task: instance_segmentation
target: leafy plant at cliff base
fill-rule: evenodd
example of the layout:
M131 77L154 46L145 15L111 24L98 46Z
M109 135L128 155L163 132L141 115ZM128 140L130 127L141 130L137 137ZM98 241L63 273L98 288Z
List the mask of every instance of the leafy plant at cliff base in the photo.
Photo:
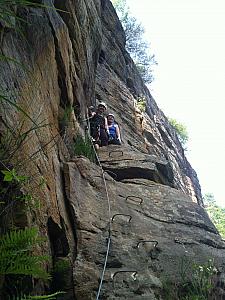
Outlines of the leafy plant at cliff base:
M182 263L181 264L180 282L178 283L167 280L164 283L164 294L165 300L204 300L209 299L207 300L220 299L218 298L213 298L217 296L216 291L216 276L217 270L214 265L213 260L209 259L205 264L200 264L194 263L188 260Z
M90 139L86 134L84 138L80 135L78 135L75 140L73 148L74 150L74 154L78 156L81 155L82 155L88 158L93 162L95 162L96 161L95 156L95 154L92 143L90 140Z
M44 241L38 235L37 228L26 228L22 230L12 231L0 237L0 276L16 274L33 276L35 278L49 279L50 275L44 270L42 264L48 260L49 260L49 256L38 255L34 255L33 253L36 247ZM21 300L49 299L51 300L56 299L56 296L64 292L57 292L51 295L39 296L21 296L23 297L14 296L7 298Z
M11 101L4 97L3 101L13 107L17 112L21 112L33 125L24 132L22 128L24 121L22 121L21 126L14 128L10 128L8 124L4 123L7 129L5 134L1 131L0 158L0 207L1 233L8 232L4 235L0 236L0 279L4 278L1 288L0 295L4 295L4 299L16 298L19 293L24 291L22 283L24 281L26 282L25 287L31 290L31 276L46 279L50 277L42 268L42 263L46 261L48 256L34 255L33 251L39 244L35 229L25 229L15 230L12 228L22 227L26 226L27 222L24 217L25 215L24 209L29 206L33 199L32 195L28 193L24 193L24 188L30 179L30 176L19 175L17 171L13 166L11 162L17 152L21 151L21 147L26 141L32 132L39 128L34 121L30 118L26 112L21 109L15 104L11 104ZM43 179L40 184L43 184Z
M137 20L135 17L131 16L129 8L127 5L126 0L111 0L117 12L125 32L126 38L126 49L130 54L137 68L145 83L151 83L154 78L152 72L153 72L152 67L157 64L155 59L155 55L149 54L150 50L149 44L145 41L143 37L144 33L144 29L142 25Z
M2 295L9 300L14 299L18 300L33 299L55 299L56 295L63 293L59 292L46 296L27 296L17 297L18 292L23 290L23 284L22 287L20 282L25 280L26 284L26 289L30 279L26 281L26 277L30 278L30 276L36 278L49 279L50 275L44 270L42 264L50 259L48 256L40 255L35 255L34 252L38 246L39 248L43 240L38 236L38 232L36 228L24 228L26 229L14 230L10 230L4 235L0 236L0 279L5 277L3 284ZM8 169L0 171L3 175L3 179L2 181L6 183L4 191L0 190L1 196L6 201L2 201L3 208L1 204L0 211L1 220L4 212L8 214L7 210L11 207L11 202L9 202L2 196L11 197L14 202L21 202L30 201L30 195L28 194L19 196L19 186L24 183L29 179L28 176L18 175L14 169L10 170ZM14 194L16 198L12 198ZM10 291L10 295L8 295L8 291ZM1 290L0 292L0 298L1 296ZM4 229L1 225L2 230Z
M172 118L168 118L168 120L170 124L175 130L181 143L184 148L189 138L188 135L187 129L185 125L181 123L179 123L176 119Z
M206 210L208 213L210 218L216 227L222 237L225 239L225 208L218 206L212 193L206 193L203 198Z
M0 237L0 274L3 275L12 274L16 274L31 275L38 278L49 279L49 276L46 271L42 268L41 264L50 258L46 256L34 255L33 256L32 252L36 246L40 244L42 240L38 236L38 232L36 228L27 228L23 230L12 231Z
M5 235L0 236L0 279L5 277L3 284L2 294L9 299L30 299L38 299L40 298L31 298L31 296L24 298L24 296L19 298L16 296L18 292L23 291L23 286L20 282L25 280L27 287L30 279L25 279L26 277L30 278L30 276L38 278L46 279L50 278L49 274L43 269L42 265L49 257L41 255L34 255L33 253L36 248L43 240L40 239L37 234L37 229L33 228L28 228L17 230L12 230L15 223L15 214L18 214L23 207L29 205L32 200L32 195L27 193L25 194L21 192L21 186L28 184L29 176L19 175L15 169L11 167L11 169L5 165L1 160L0 165L6 169L0 170L1 185L0 188L0 197L1 201L0 206L1 232L8 231ZM40 299L56 299L53 297L41 298ZM43 183L43 178L40 184L41 186ZM8 295L8 291L10 291L10 296ZM17 204L23 205L19 207ZM10 218L10 222L6 221ZM1 290L0 292L0 298L1 296Z

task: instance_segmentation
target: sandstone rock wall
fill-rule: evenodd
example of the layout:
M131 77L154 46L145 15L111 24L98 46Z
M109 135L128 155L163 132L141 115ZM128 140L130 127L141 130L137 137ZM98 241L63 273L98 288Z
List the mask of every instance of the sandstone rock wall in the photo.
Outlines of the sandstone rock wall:
M1 24L1 54L15 60L0 61L0 82L1 94L5 95L7 100L1 99L1 123L0 132L3 144L6 133L13 132L13 139L17 141L24 132L29 133L17 151L13 151L14 141L7 144L11 154L10 164L15 166L19 173L27 175L31 178L28 188L33 194L33 200L38 199L41 206L31 209L27 214L29 226L38 226L41 234L48 237L43 253L49 253L52 257L51 265L62 259L67 260L70 265L67 283L60 288L67 292L63 299L95 299L104 262L109 234L109 226L111 222L111 246L101 295L101 299L161 299L162 279L165 274L171 278L177 278L180 259L185 255L191 260L204 261L209 257L214 257L217 266L221 267L224 257L224 243L202 207L201 191L197 176L187 160L178 138L142 81L129 55L125 50L125 36L110 0L55 0L54 5L58 10L51 8L51 1L45 0L46 8L24 8L18 10L18 15L25 20L20 30ZM106 173L106 183L109 190L111 211L110 215L101 169L84 158L73 158L73 143L78 133L84 133L87 106L102 100L108 103L108 112L114 113L122 131L122 146L103 149L99 152L100 161ZM147 112L142 114L136 105L136 98L143 95L147 102ZM137 272L137 279L134 284L131 275L120 271L127 271ZM34 292L46 288L37 282L34 287ZM143 240L155 240L157 244L150 242L142 243ZM44 178L45 183L41 188L39 182Z

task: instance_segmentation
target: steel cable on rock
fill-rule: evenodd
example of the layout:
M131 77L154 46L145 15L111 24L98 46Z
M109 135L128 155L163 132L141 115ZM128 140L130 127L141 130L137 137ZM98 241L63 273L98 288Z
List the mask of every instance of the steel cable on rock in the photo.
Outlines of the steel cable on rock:
M93 150L94 150L97 161L100 168L101 169L102 177L104 184L108 206L108 215L109 223L107 243L107 249L105 257L104 264L101 276L101 280L100 281L96 298L96 300L98 300L100 295L103 283L104 275L105 275L106 267L108 259L111 241L111 227L112 223L111 218L111 208L107 186L105 177L105 173L102 166L98 155L94 145L92 141L92 138L90 134L90 119L91 118L87 117L88 131L88 135L90 140L92 144ZM88 113L87 111L87 115L88 117Z

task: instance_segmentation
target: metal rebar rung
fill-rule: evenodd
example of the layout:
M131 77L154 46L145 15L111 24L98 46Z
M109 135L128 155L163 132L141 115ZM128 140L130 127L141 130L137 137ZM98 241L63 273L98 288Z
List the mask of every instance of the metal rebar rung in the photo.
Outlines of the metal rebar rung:
M158 244L158 241L152 240L142 240L138 242L136 246L138 248L139 248L140 244L149 243L154 243L154 248L156 248Z
M113 150L109 152L109 157L113 157L111 155L111 153L121 153L120 157L121 156L123 156L123 151L121 150Z
M132 201L136 203L137 204L141 205L143 203L143 199L141 197L135 196L129 195L131 196L127 196L125 200L126 201L130 199L130 201ZM134 199L138 199L140 201L138 202L135 200ZM135 198L133 199L131 198Z
M114 218L117 216L124 216L129 217L128 223L129 222L130 222L132 218L132 216L131 215L123 214L117 213L119 214L114 214L111 220L112 220L113 223Z
M134 281L135 279L136 281L136 276L138 272L133 270L118 270L120 271L116 271L116 272L111 274L111 277L114 281L115 276L120 273L133 273L131 275Z

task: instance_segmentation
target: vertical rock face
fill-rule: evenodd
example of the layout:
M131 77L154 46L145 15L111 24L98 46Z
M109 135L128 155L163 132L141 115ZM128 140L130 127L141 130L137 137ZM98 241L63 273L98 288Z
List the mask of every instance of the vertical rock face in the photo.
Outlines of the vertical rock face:
M107 261L100 299L163 299L161 293L164 276L179 282L180 262L184 256L189 261L205 262L209 258L214 258L222 277L224 270L225 245L202 207L201 191L197 176L187 160L175 132L142 81L131 58L125 49L125 36L121 25L110 0L57 0L53 3L57 9L51 8L51 1L44 1L46 8L25 8L18 10L18 15L26 21L19 31L1 24L1 54L12 59L0 61L0 82L1 94L6 96L1 99L1 142L9 151L10 165L14 165L18 172L31 178L28 189L32 191L33 199L39 199L40 206L29 211L28 220L29 226L38 226L42 235L48 236L48 241L42 251L51 255L53 267L58 261L68 261L70 265L66 282L56 288L67 292L63 299L96 299L106 256ZM84 133L87 106L96 103L96 99L108 103L108 112L113 112L121 129L123 142L120 147L110 146L100 150L98 154L103 169L82 157L73 157L73 143L78 133ZM140 96L146 99L147 106L146 113L142 113L135 104ZM40 182L44 177L45 184L40 188ZM3 138L10 132L11 139ZM26 138L19 144L22 135Z

